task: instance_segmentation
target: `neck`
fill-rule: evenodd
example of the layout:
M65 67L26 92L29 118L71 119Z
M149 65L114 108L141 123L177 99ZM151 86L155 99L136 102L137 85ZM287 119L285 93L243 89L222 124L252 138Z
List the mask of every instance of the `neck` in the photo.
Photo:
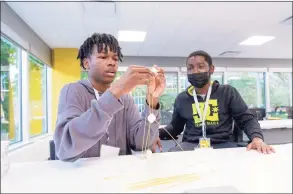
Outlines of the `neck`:
M93 88L100 92L105 92L110 86L110 84L106 84L99 82L95 82L97 81L90 80L91 85L92 83Z
M211 84L210 85L210 81L202 88L195 88L196 93L199 94L206 94L207 93L209 88Z

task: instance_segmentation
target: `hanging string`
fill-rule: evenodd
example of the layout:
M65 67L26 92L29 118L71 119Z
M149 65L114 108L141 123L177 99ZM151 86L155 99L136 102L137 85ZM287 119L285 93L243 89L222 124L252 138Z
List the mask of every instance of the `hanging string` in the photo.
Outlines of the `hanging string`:
M183 149L178 142L168 131L165 127L162 127L163 130L164 128L164 130L175 142L179 148L183 151L185 151ZM159 125L161 123L159 123L156 121Z
M147 154L147 151L149 147L150 132L151 128L151 124L152 124L148 119L148 118L149 117L145 117L145 121L143 137L142 148L142 154ZM170 136L181 150L184 151L183 149L180 145L178 141L171 135L165 127L161 128ZM149 112L149 116L153 114L153 109L151 108ZM146 134L146 129L145 131L147 121L148 120L148 129ZM151 97L151 100L150 104L153 105L153 97ZM160 123L156 120L153 122L155 122L160 125Z

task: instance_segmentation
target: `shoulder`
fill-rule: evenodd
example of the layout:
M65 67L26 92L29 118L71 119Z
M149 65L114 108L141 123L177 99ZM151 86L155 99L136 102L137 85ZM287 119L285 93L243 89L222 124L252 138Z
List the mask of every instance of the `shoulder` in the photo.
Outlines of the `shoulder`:
M218 86L218 90L219 90L223 92L230 92L237 91L236 88L230 85L226 84L222 84Z
M77 97L81 95L80 93L86 89L78 82L73 82L75 83L69 83L64 85L61 90L60 92L60 96L62 99L62 97L64 98L68 98L68 96L75 97Z
M177 106L183 101L185 101L189 99L190 98L189 93L188 95L186 91L182 91L184 92L179 93L175 99L175 103L173 103L177 105Z

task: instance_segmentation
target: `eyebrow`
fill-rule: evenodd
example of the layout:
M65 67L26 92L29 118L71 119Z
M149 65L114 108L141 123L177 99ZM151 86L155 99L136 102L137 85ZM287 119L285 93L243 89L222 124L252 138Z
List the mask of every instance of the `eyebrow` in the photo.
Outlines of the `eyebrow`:
M109 54L104 51L103 51L99 53L97 51L97 54L104 54L108 55ZM115 52L113 56L118 56L117 52L116 54Z

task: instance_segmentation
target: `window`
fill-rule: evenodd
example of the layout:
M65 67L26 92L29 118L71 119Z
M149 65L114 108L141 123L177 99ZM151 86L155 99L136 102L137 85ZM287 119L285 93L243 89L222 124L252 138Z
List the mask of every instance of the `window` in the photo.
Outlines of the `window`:
M182 92L186 90L186 89L190 84L188 81L186 74L187 73L182 73L180 77L180 88L179 92Z
M164 125L168 124L171 122L173 110L174 103L176 98L178 94L178 73L176 72L166 72L165 75L166 82L166 86L164 92L160 98L161 112L161 124Z
M87 71L81 71L81 79L88 79L88 75Z
M269 89L270 105L271 111L274 111L277 106L291 106L292 104L292 98L291 100L292 92L292 73L288 72L271 72L273 73L268 73L269 77Z
M222 72L214 72L211 77L212 82L213 81L217 80L220 84L223 84L224 82L224 73Z
M131 94L133 97L135 103L138 107L139 112L143 112L144 110L144 109L146 102L146 93L147 87L145 86L137 86L132 92Z
M86 71L81 71L81 79L88 79L88 72ZM119 70L116 74L115 80L118 80L124 72L120 71Z
M46 107L47 102L46 95L47 88L46 87L46 67L44 63L35 57L31 55L30 54L28 58L29 64L29 107L29 131L30 137L33 137L47 132L47 112Z
M246 103L249 108L265 108L265 89L264 72L227 72L227 76L228 84L236 88Z
M8 134L9 139L10 143L14 143L18 142L22 140L21 134L21 78L20 74L21 60L21 50L15 45L3 37L1 35L1 111L1 134Z

